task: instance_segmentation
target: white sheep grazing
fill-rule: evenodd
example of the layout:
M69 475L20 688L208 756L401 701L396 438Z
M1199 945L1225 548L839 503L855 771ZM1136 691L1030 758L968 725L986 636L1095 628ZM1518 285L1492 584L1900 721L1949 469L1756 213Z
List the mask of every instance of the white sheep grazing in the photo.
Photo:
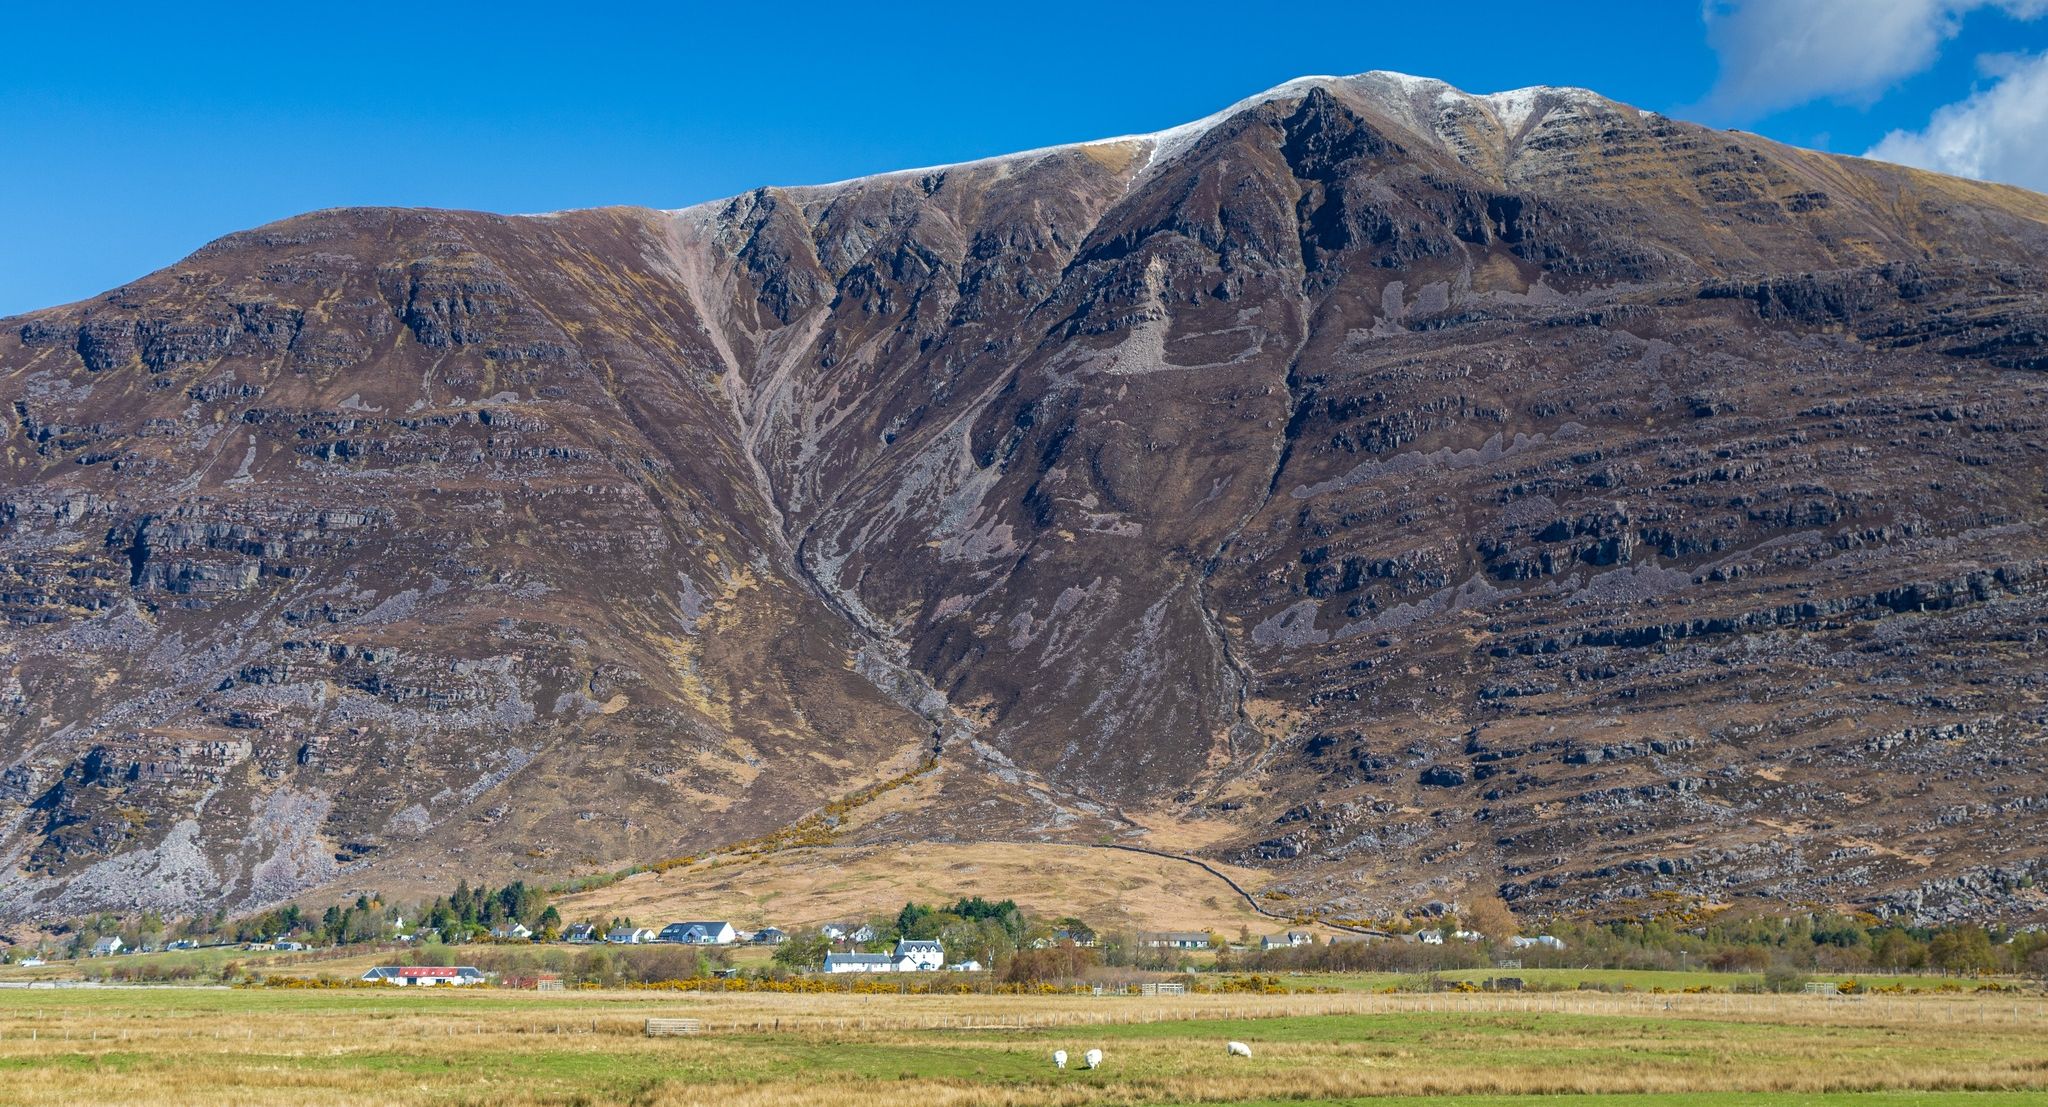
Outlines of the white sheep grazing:
M1068 1056L1065 1050L1055 1050L1052 1054L1052 1060L1057 1070L1064 1071L1067 1065Z
M1244 1043L1236 1041L1227 1042L1228 1055L1250 1058L1252 1054L1250 1047Z
M1103 1052L1099 1049L1090 1049L1083 1055L1084 1067L1091 1070L1099 1067L1103 1059Z

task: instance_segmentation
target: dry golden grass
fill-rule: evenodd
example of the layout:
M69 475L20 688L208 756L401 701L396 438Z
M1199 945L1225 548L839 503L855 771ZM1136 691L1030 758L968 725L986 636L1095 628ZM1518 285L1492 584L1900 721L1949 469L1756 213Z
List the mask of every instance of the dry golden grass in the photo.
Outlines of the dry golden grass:
M1372 995L1194 996L1149 1000L1080 997L681 995L642 993L409 993L109 989L7 993L0 1021L0 1101L33 1105L107 1101L180 1104L471 1103L605 1103L897 1107L1204 1103L1365 1096L1738 1092L1753 1094L1992 1090L2007 1104L2048 1094L2048 1003L2037 997L1812 997L1561 995ZM707 1032L694 1038L645 1039L641 1021L655 1015L700 1017ZM1094 1045L1109 1054L1104 1070L1056 1074L1045 1058L1054 1047L1078 1054ZM1254 1043L1254 1060L1226 1057L1221 1044L1230 1037Z
M896 911L905 901L946 902L971 894L1014 899L1028 911L1048 918L1076 914L1100 929L1135 928L1270 933L1288 924L1258 915L1222 881L1187 862L1121 851L1069 845L915 843L864 847L813 847L728 862L704 862L662 873L646 873L556 901L565 919L626 917L641 920L729 917L742 927L772 923L785 929ZM1264 873L1218 865L1254 893L1267 879Z

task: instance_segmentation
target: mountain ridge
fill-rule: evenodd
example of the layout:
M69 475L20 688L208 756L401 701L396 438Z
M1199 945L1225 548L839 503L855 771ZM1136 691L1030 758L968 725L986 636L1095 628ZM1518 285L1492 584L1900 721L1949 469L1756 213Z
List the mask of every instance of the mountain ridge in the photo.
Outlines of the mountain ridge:
M923 803L860 826L860 840L1146 840L1168 825L1234 826L1203 847L1336 912L1377 913L1483 886L1542 910L1620 910L1673 901L1830 899L1916 915L2034 912L2041 852L1984 827L2038 819L2040 665L2014 652L2040 622L2039 378L2048 198L1709 131L1567 89L1492 94L1513 114L1425 79L1370 74L1289 82L1180 129L824 185L764 189L668 212L622 206L524 217L411 209L330 209L239 233L98 299L10 318L0 330L0 399L8 403L0 611L19 635L0 692L13 711L0 752L0 913L33 918L120 904L185 909L484 872L550 880L766 832L938 753Z

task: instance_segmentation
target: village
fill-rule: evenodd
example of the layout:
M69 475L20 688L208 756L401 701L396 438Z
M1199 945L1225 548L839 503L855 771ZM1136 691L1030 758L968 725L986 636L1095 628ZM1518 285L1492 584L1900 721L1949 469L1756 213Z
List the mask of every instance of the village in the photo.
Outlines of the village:
M79 920L63 932L0 947L0 986L216 983L242 986L472 989L667 988L704 991L995 993L1053 990L1126 995L1181 988L1195 993L1284 976L1312 989L1368 978L1379 988L1610 987L1649 972L1641 986L1782 992L1807 990L1944 987L1958 977L2048 978L2048 931L1958 926L1921 931L1868 917L1821 911L1774 917L1746 911L1677 923L1524 918L1481 893L1422 903L1403 917L1364 921L1271 911L1221 916L1200 899L1160 901L1146 915L1039 907L973 893L881 911L874 895L827 900L798 897L720 917L707 911L665 921L644 916L662 908L629 900L592 903L517 882L495 887L458 882L448 893L400 904L368 892L317 910L292 903L240 919L113 917Z
M990 974L992 955L1012 963L1018 955L1066 950L1093 964L1109 953L1158 970L1185 972L1218 965L1217 955L1254 955L1351 942L1382 941L1422 948L1487 942L1478 931L1449 927L1394 934L1319 933L1301 927L1258 936L1242 931L1235 942L1219 932L1198 930L1134 930L1107 937L1073 916L1050 923L1028 921L1012 902L974 898L938 908L908 903L896 916L838 922L791 930L768 924L746 929L728 920L678 920L655 928L625 920L560 924L550 909L531 925L508 917L484 927L406 925L403 916L394 916L385 939L364 945L417 952L400 963L370 965L356 982L401 987L465 987L481 985L547 988L562 975L422 961L458 960L457 951L473 947L479 960L518 960L517 950L670 950L700 952L708 956L689 965L710 979L739 977L741 959L758 970L796 976L841 977L883 974ZM319 959L349 952L350 944L317 945L312 934L296 930L270 938L222 945L187 938L130 945L119 935L105 935L75 950L79 962L162 953L229 949L248 954L298 954ZM1504 950L1565 950L1566 942L1548 934L1509 937L1499 945ZM14 960L23 969L48 964L42 956ZM1503 967L1520 967L1520 961L1501 961Z
M887 939L870 923L843 923L817 927L816 936L828 945L820 961L801 970L826 975L902 973L983 973L988 970L978 958L949 960L942 940L901 937ZM571 924L556 939L571 946L632 946L669 945L721 949L737 947L784 947L792 935L773 925L745 931L726 921L675 921L658 929L627 924L601 929L594 923ZM494 975L472 966L389 966L376 966L362 974L361 981L406 986L460 986L492 983ZM1219 948L1218 935L1200 931L1137 931L1134 944L1145 950L1196 952ZM1028 949L1043 950L1061 947L1094 950L1101 944L1096 933L1077 923L1029 941ZM1290 930L1245 944L1221 943L1221 948L1244 952L1299 948L1316 944L1318 935L1306 930ZM495 942L547 944L549 938L518 922L491 929L490 936ZM1485 939L1477 932L1429 930L1399 936L1397 940L1440 946L1447 938L1477 943ZM1550 935L1511 938L1510 947L1564 950L1566 943ZM727 967L710 970L714 977L735 977L739 970ZM546 981L521 977L519 982L541 987Z

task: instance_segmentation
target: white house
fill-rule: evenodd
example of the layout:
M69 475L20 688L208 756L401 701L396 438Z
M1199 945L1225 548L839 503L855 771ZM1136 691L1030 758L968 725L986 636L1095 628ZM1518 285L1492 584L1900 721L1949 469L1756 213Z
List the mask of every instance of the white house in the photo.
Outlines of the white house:
M1141 932L1138 936L1138 944L1143 947L1194 950L1211 948L1210 935L1204 932Z
M728 922L719 921L674 922L661 929L656 941L697 945L730 945L737 941L737 935L734 929Z
M656 937L656 932L650 928L642 927L616 927L607 932L604 941L614 944L643 944L653 942Z
M495 927L490 932L492 937L501 940L529 940L532 936L532 931L517 921Z
M1414 936L1414 940L1423 944L1440 945L1444 944L1445 938L1443 931L1439 930L1425 930L1417 932Z
M1262 936L1260 943L1261 949L1292 948L1313 944L1314 939L1312 933L1304 931L1289 931L1281 936Z
M979 972L984 971L982 964L977 960L971 959L951 964L945 966L947 972Z
M446 967L440 966L379 966L369 970L360 978L365 981L379 982L401 986L464 986L486 983L489 977L479 969L469 966Z
M126 947L121 938L117 936L110 936L97 939L90 952L90 956L106 956L118 953Z
M896 971L896 966L892 956L885 954L827 952L821 970L828 974L851 973L883 973Z
M596 927L589 923L577 923L569 926L563 933L563 940L571 943L584 944L597 942L600 937Z
M825 973L857 973L918 972L940 971L946 963L941 942L903 939L897 942L890 954L844 953L831 952L826 955L823 967Z
M1517 936L1510 939L1509 944L1516 949L1538 947L1561 951L1565 949L1566 945L1562 940L1550 935L1541 935L1537 936Z

